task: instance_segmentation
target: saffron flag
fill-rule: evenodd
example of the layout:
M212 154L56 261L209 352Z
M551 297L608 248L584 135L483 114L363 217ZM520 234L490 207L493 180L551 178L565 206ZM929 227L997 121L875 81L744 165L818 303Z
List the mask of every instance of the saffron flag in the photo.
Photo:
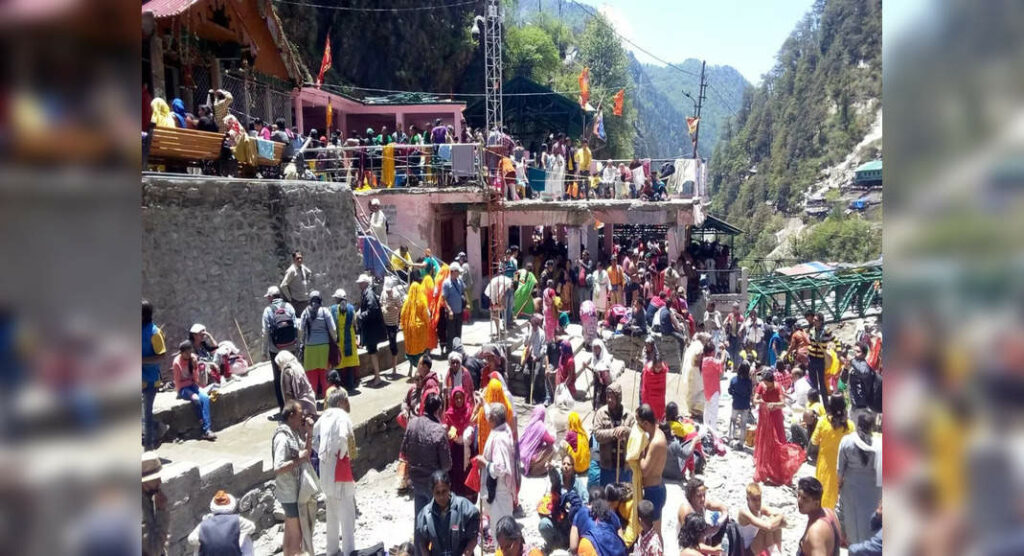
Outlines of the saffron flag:
M694 135L697 130L699 122L699 118L693 117L687 117L686 122L687 122L688 130L690 135Z
M327 133L331 129L333 121L333 110L331 104L327 104L326 111L326 126L325 126Z
M578 81L580 89L581 106L585 107L589 99L590 95L589 72L589 67L584 67L579 76Z
M602 140L606 140L606 135L604 126L603 121L603 111L601 111L595 119L593 129L593 134L598 136Z
M624 89L620 89L613 97L614 102L613 111L613 115L621 117L623 112L624 96Z
M324 75L327 70L331 68L332 64L332 59L329 34L325 44L325 48L316 84L317 88L320 88L322 84Z

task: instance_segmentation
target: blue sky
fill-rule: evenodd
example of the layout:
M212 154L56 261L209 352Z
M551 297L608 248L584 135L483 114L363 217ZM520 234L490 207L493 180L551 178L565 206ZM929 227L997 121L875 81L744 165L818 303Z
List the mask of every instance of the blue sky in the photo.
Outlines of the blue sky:
M713 65L732 65L751 83L758 84L761 76L773 66L775 56L783 42L812 4L811 0L579 0L584 4L597 8L608 17L619 33L662 59L675 63L691 58L704 59ZM644 54L633 50L640 62L661 64ZM623 43L626 48L634 50L629 44Z

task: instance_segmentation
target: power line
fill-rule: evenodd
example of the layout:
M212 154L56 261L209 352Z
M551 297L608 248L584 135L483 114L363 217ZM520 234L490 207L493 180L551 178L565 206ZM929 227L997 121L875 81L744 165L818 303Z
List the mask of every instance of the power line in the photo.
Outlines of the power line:
M593 11L590 7L579 3L574 0L569 0L575 5L584 10L598 21L604 25L623 41L628 43L641 52L662 63L671 68L693 77L699 77L697 73L686 70L659 57L618 33L612 25L604 20L601 16Z
M387 89L361 87L349 85L339 85L324 83L321 87L342 90L350 89L369 92L397 94L413 94L428 95L440 97L484 97L486 93L449 93ZM502 97L519 96L573 95L579 95L581 91L577 90L575 91L554 91L522 93L503 93ZM629 90L633 88L629 87L607 87L592 87L591 90L615 90L624 89ZM306 86L314 86L314 83L305 83Z
M380 8L368 8L322 4L318 4L293 0L273 0L275 3L297 5L337 11L356 12L404 12L421 11L450 8L476 4L477 2L473 0L443 4L422 6L408 7Z

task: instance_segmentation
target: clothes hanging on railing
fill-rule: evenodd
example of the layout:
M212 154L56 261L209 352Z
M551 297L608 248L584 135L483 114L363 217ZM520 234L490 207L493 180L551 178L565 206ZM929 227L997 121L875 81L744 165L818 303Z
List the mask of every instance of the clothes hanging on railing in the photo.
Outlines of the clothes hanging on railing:
M532 190L539 193L545 191L547 173L544 169L536 168L527 168L528 181Z
M461 178L472 177L475 175L474 168L475 161L474 144L456 144L451 146L451 151L452 173L455 178Z
M389 144L383 147L382 157L381 181L384 186L389 188L394 186L395 182L395 153L394 144Z

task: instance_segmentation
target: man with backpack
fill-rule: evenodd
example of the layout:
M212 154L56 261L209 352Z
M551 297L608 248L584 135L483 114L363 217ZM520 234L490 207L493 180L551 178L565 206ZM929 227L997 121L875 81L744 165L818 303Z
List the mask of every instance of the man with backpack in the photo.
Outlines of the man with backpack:
M872 411L873 400L876 381L880 383L881 379L871 368L867 361L867 357L869 349L865 343L858 343L854 358L850 363L848 382L849 386L851 410L850 417L855 423L859 414Z
M280 411L284 406L284 400L281 388L281 370L275 360L277 353L283 350L297 351L300 346L299 337L299 322L294 309L291 304L284 300L280 290L277 286L269 286L265 296L270 304L263 311L262 322L262 327L264 342L264 351L271 362L274 380L274 389L279 408L279 413L268 417L271 421L280 421Z

